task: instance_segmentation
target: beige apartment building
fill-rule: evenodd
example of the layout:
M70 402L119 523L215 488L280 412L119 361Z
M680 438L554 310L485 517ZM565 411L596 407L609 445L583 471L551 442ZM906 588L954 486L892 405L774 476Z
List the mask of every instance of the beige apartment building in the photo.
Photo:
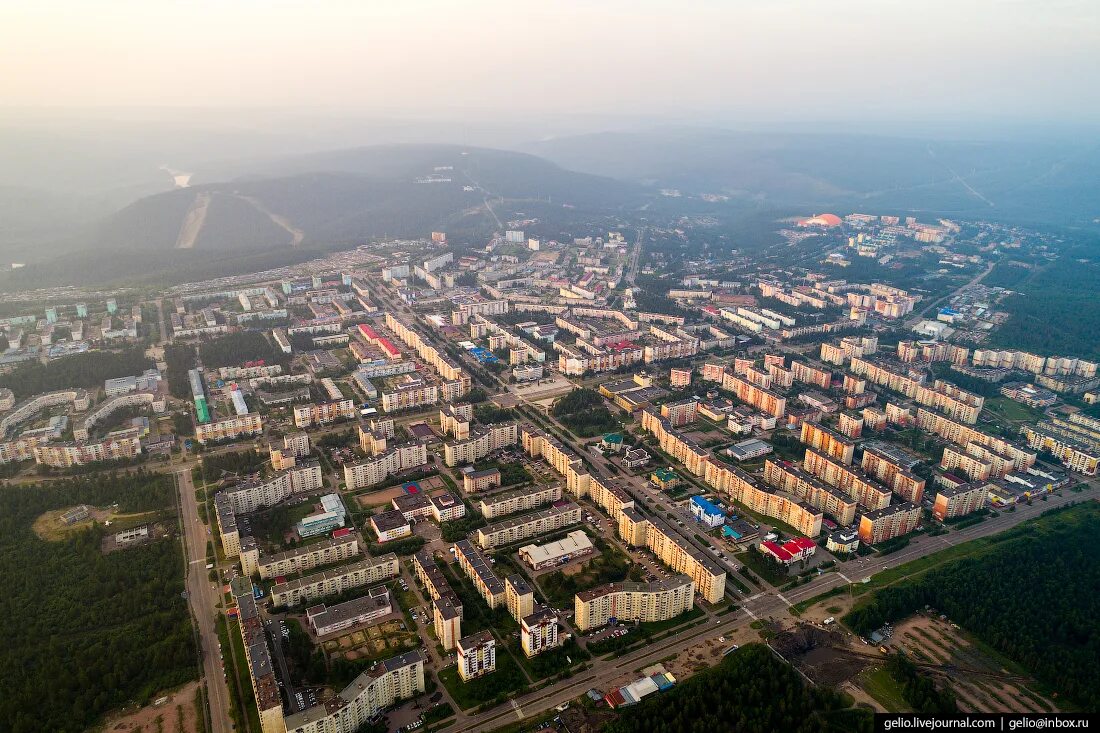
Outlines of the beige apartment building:
M613 618L623 621L654 622L668 620L693 608L695 587L690 577L678 574L670 578L649 583L615 583L584 591L575 595L574 623L580 633L604 626Z
M293 607L307 602L313 599L336 594L352 588L380 583L399 574L399 566L397 556L392 553L375 557L368 557L351 564L276 584L271 589L270 593L273 605L277 607Z

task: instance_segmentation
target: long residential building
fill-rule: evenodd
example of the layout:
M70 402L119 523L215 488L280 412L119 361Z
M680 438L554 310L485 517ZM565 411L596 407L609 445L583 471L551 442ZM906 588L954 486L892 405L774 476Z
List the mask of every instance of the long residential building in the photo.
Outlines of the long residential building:
M236 415L196 425L195 430L196 440L201 443L216 442L235 439L244 436L258 435L263 432L263 425L262 416L258 413L248 413L241 415Z
M32 449L36 463L57 468L68 468L103 461L132 459L141 454L140 430L136 428L129 428L108 433L102 440L88 442L43 443L37 445Z
M855 443L845 436L821 424L810 421L802 422L800 440L811 448L821 452L845 464L851 464L854 457Z
M861 516L858 528L859 539L866 544L871 545L892 539L914 531L920 524L922 516L921 506L908 502L902 502L869 512Z
M828 456L811 448L807 448L804 456L803 467L808 473L849 494L862 506L872 510L882 508L890 504L892 490L866 476L859 470L834 460Z
M993 466L991 462L952 445L945 446L940 466L947 471L957 471L966 475L969 481L987 481L993 474Z
M847 526L854 522L857 509L857 501L840 490L826 484L796 465L778 459L768 459L765 464L764 479L768 484L789 493L813 507L821 510L833 518L837 523Z
M982 445L1000 453L1012 456L1015 471L1023 471L1035 464L1037 457L1035 452L1026 450L1002 438L990 435L940 413L923 407L917 409L916 420L917 427L963 447L972 443Z
M350 560L358 556L362 549L355 534L350 533L342 537L326 539L315 543L267 556L262 556L256 546L240 553L243 573L249 576L258 573L260 578L267 579L307 572L321 566Z
M744 506L754 512L777 519L809 537L816 537L820 532L824 512L795 495L777 492L774 488L766 486L743 470L712 458L708 463L705 481L716 490L729 496L731 500Z
M581 521L582 511L579 505L569 502L563 502L551 507L497 522L478 529L476 535L479 546L485 550L522 541L532 537L556 531Z
M446 399L456 399L469 391L472 385L470 375L464 371L458 363L441 351L414 329L407 326L396 318L393 314L387 313L385 319L387 327L405 343L416 352L419 357L433 367L444 381L459 383L456 390L460 393Z
M727 372L722 377L722 388L734 393L738 399L749 404L759 411L781 418L786 414L786 398L767 389L758 387L739 377Z
M377 663L360 674L340 693L327 701L286 717L284 730L278 733L355 733L385 710L402 700L409 699L425 691L424 657L418 649Z
M493 571L491 566L479 550L468 540L459 540L454 546L456 560L463 571L472 582L489 607L494 609L506 603L505 585Z
M649 583L624 582L611 584L580 592L575 596L574 623L579 631L583 632L606 625L612 618L621 621L655 622L668 620L688 611L693 607L695 586L691 578L685 575L676 575L669 578Z
M822 389L827 389L831 386L832 376L831 371L816 368L810 365L797 361L792 361L790 368L794 380L800 382L816 386Z
M231 582L230 589L237 606L236 620L241 637L262 733L286 733L287 729L285 722L279 683L275 674L271 651L263 623L256 602L251 581L246 577L238 577Z
M469 438L454 442L444 443L444 461L447 466L453 466L469 463L473 463L485 457L494 451L517 443L519 439L519 426L517 422L504 422L477 427L473 429Z
M866 378L874 383L901 393L922 405L936 409L953 418L968 424L976 424L985 399L942 380L936 380L931 387L912 377L894 372L883 366L861 358L852 358L849 369L855 374Z
M864 473L891 488L893 492L905 500L919 504L923 495L926 481L909 470L919 461L912 460L887 444L865 444L860 466Z
M302 429L317 425L325 425L339 420L356 418L357 414L355 401L348 399L322 403L314 403L294 406L293 413L295 426Z
M234 514L250 513L262 508L272 507L296 494L315 490L323 487L323 477L319 462L311 461L298 464L286 470L278 472L268 479L253 480L240 483L224 490Z
M1075 413L1066 418L1057 416L1024 430L1029 446L1041 450L1049 450L1069 468L1087 475L1095 475L1100 461L1100 419L1080 413Z
M293 607L315 599L337 594L352 588L376 584L397 576L399 572L399 564L396 554L390 553L385 555L365 558L354 563L303 577L275 584L271 589L272 604L276 607Z
M549 485L540 485L503 492L480 498L478 506L482 515L489 520L522 511L530 510L560 500L562 496L561 484L556 483Z
M414 442L392 448L365 461L353 464L344 464L344 475L347 488L353 490L382 482L391 475L407 469L418 467L426 464L428 460L427 446L421 443Z
M661 417L653 408L648 408L642 411L642 428L657 437L661 449L683 464L693 475L703 476L706 462L710 454L708 450L703 448L692 439L674 429L673 425L667 418Z

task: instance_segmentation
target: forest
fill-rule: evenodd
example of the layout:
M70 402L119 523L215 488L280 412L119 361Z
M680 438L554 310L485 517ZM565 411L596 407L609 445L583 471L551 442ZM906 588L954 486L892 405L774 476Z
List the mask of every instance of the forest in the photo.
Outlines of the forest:
M101 386L106 379L139 374L153 366L152 361L145 356L140 348L121 352L93 351L60 358L45 364L35 361L20 365L11 372L0 377L0 387L7 387L19 398L24 398L40 393L73 388L96 388Z
M44 542L33 532L32 523L43 512L84 503L103 507L118 501L122 513L161 509L171 505L174 486L171 477L138 471L132 474L105 474L38 485L0 488L0 575L5 581L5 593L0 596L0 635L6 642L0 658L0 730L23 733L84 731L108 712L132 701L145 704L158 692L196 678L197 666L190 620L183 593L183 558L179 542L170 539L103 556L99 544L105 530L97 526L57 542Z
M826 733L870 733L873 718L869 712L849 707L849 701L833 690L807 686L793 669L782 662L763 644L750 644L725 657L720 664L697 674L667 692L653 695L636 705L624 709L620 717L605 728L606 733L711 733L715 731L731 731L735 733Z
M168 384L170 394L176 398L188 399L192 397L188 375L188 371L196 366L195 348L188 344L173 344L165 345L165 361L167 368L166 380Z
M239 366L249 361L263 360L270 364L279 360L280 354L262 332L254 331L240 331L221 336L202 343L199 348L200 357L205 369L215 369L225 366Z
M572 391L554 403L552 414L574 433L580 437L590 437L617 430L621 427L605 405L600 394L589 388L579 388Z
M1025 270L1026 277L1008 278L1002 275L993 284L1004 283L1016 292L1002 301L1001 308L1011 313L1011 318L991 334L990 346L1018 349L1043 355L1074 356L1093 360L1100 359L1100 343L1095 336L1100 326L1100 305L1095 297L1100 282L1100 260L1095 255L1100 244L1094 236L1067 247L1054 262L1035 270Z
M1001 653L1032 672L1043 685L1089 710L1100 708L1100 606L1100 569L1091 544L1100 533L1100 507L1094 501L1056 510L992 538L989 547L882 589L844 617L849 628L862 635L929 605Z

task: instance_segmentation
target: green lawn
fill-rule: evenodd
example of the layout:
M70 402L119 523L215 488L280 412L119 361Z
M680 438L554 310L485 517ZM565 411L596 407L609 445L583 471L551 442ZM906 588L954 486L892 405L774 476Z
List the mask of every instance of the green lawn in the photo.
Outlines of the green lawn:
M890 674L882 666L865 669L858 677L860 686L889 712L906 712L910 710L901 693L901 689Z
M1011 423L1037 422L1043 418L1043 412L1030 407L1004 396L986 398L983 408Z
M513 658L505 649L497 645L496 671L465 683L459 678L456 666L447 667L438 673L439 680L446 688L457 705L464 710L492 701L504 701L509 694L525 688L526 684L523 672Z

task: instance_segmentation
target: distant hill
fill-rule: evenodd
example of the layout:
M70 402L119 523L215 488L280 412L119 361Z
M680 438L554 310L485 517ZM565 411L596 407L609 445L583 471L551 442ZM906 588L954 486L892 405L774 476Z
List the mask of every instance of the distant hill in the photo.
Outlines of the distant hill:
M1100 207L1093 194L1100 186L1100 146L1094 142L974 142L894 138L860 135L749 133L702 129L665 129L646 132L614 132L548 139L527 145L525 150L568 168L663 188L681 189L683 193L717 193L774 207L799 206L814 212L828 209L933 213L942 215L1057 224L1085 224L1100 216Z
M66 283L89 284L122 281L160 282L193 278L200 267L204 277L215 262L233 263L246 272L251 261L276 266L305 259L305 254L348 247L378 236L422 237L434 230L454 228L486 236L499 227L484 207L485 199L537 200L592 210L613 210L636 205L645 196L643 187L603 177L569 171L525 153L436 145L402 145L364 148L212 166L193 177L195 185L141 198L72 238L65 255L29 265L15 276L0 277L0 288L13 289Z

